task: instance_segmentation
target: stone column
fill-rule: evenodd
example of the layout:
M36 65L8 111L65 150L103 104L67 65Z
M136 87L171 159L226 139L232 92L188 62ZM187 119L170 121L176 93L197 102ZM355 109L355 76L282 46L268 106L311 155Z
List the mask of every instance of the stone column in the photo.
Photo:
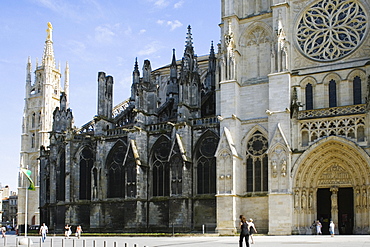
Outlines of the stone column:
M335 230L335 234L339 234L339 230L338 225L339 225L338 216L338 187L334 186L330 188L331 193L332 191L331 198L331 219L334 223L336 225Z

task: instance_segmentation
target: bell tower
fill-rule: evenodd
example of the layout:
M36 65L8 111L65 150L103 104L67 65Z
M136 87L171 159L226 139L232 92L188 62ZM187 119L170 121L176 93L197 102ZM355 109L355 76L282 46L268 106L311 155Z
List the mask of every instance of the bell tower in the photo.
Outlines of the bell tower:
M31 170L31 177L35 185L35 191L28 190L27 217L26 224L31 225L40 225L39 208L39 164L38 159L41 146L48 147L50 142L49 139L49 133L52 129L53 119L53 112L56 107L60 106L60 96L63 91L67 95L68 100L69 88L69 68L66 64L65 75L64 90L61 85L61 72L60 65L56 66L53 47L52 35L53 27L49 21L46 31L47 33L41 65L36 59L36 65L34 69L34 81L32 81L32 68L31 59L29 58L27 63L25 103L23 115L22 126L20 161L20 167ZM26 191L29 186L29 182L20 172L18 183L18 224L24 232L26 205Z

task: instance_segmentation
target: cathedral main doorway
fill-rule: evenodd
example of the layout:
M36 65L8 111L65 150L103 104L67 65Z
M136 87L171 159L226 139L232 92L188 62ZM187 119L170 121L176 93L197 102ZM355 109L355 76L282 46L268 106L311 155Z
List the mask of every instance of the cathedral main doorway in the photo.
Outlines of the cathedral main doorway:
M330 191L330 188L319 188L317 192L317 219L319 219L322 224L322 234L329 234L329 226L330 220L337 218L339 220L336 224L337 230L341 235L347 234L352 234L354 214L353 188L339 188L337 194L337 209L332 208L332 191ZM337 216L331 214L339 213Z

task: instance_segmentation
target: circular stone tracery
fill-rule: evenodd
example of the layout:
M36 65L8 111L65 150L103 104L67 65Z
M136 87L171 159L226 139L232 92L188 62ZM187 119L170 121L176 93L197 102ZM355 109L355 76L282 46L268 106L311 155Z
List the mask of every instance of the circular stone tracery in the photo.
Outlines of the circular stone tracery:
M367 15L363 7L355 0L322 0L317 2L307 9L302 15L299 20L297 30L297 43L301 52L313 60L322 61L333 61L345 57L355 50L361 43L364 39L367 29Z

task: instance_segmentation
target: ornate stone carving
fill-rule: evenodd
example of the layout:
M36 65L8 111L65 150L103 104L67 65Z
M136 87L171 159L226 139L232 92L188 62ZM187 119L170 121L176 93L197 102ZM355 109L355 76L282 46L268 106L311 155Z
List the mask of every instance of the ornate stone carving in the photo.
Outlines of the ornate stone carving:
M320 0L322 1L316 2L305 11L300 17L297 30L297 43L300 51L312 60L321 61L332 61L343 58L351 53L361 44L365 37L368 27L367 21L368 17L363 7L356 0L344 1Z
M351 177L350 175L345 169L340 166L336 164L335 164L323 171L318 180L318 185L321 186L343 185L347 185L351 186L352 184Z

